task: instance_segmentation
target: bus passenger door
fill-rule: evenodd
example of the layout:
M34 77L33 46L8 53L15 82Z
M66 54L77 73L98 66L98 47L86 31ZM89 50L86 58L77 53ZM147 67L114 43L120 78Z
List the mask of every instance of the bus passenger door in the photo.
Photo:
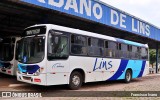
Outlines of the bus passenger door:
M51 29L49 32L48 37L47 54L48 63L47 64L47 85L53 85L62 84L66 84L68 83L69 71L69 43L68 34L63 32L57 31Z

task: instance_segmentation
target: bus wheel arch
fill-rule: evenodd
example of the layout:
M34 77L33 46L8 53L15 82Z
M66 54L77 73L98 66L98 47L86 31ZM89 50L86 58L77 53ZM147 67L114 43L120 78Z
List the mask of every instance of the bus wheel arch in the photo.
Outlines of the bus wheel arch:
M70 89L75 90L79 89L81 86L84 81L85 83L85 72L81 69L74 69L71 73L69 79L69 84L68 85Z
M128 68L125 73L125 80L124 78L125 83L130 83L131 79L132 81L133 72L131 68Z

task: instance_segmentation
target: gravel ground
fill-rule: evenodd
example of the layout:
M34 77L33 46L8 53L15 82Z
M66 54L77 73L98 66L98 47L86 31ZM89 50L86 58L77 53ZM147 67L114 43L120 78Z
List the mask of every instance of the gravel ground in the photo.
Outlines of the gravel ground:
M90 83L84 84L80 90L77 91L114 91L119 91L119 93L123 91L160 91L160 74L152 74L142 78L134 79L133 79L131 83L127 84L126 84L122 81L114 81L100 82ZM42 92L48 95L51 95L59 92L60 91L75 92L76 94L76 91L72 91L67 89L65 85L60 86L57 86L45 87L33 85L28 84L19 82L16 81L15 77L9 77L1 76L0 81L0 91L33 91ZM38 100L160 100L160 97L122 97L56 97L52 98L50 97L46 97L44 98L38 98ZM15 98L13 99L20 100L35 100L35 98ZM0 100L12 100L13 98L0 98ZM14 84L24 84L21 86L14 86Z

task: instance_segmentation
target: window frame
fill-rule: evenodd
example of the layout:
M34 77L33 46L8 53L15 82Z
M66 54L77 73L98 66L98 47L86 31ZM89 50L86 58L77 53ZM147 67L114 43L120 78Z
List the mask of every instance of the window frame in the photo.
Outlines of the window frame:
M48 61L57 61L57 60L68 60L69 57L70 55L70 42L69 41L70 41L70 37L69 36L70 33L69 32L61 31L60 30L51 29L48 31L47 39L46 39L47 41L46 42L47 42L47 46L46 47L47 47L47 49L46 52L47 54L46 54L47 56L46 57ZM49 38L48 37L49 37L49 32L51 30L55 31L55 32L60 32L63 33L63 35L61 35L67 37L67 39L68 41L67 41L68 42L68 56L66 57L66 59L48 59L48 40ZM65 34L65 35L64 35Z
M86 36L73 33L70 33L69 36L70 37L69 42L69 46L70 44L69 49L70 55L81 56L87 56L88 54L88 40L87 42L88 38ZM86 38L86 45L83 46L82 43L80 46L86 47L86 54L76 54L72 52L72 48L70 47L72 47L72 43L71 38L72 40L71 36L73 35L80 36ZM77 42L76 45L78 45Z
M91 39L91 43L92 41L92 39L97 39L98 41L102 41L103 42L103 46L102 47L98 45L99 46L92 46L95 48L102 49L102 54L100 55L90 55L89 52L89 47L92 47L87 44L88 50L87 55L91 57L104 57L104 55L105 47L104 49L105 44L105 40L103 39L92 37L88 37L87 39L87 43L89 38Z
M126 45L127 47L127 48L126 52L130 53L134 52L131 50L133 50L132 46L138 47L137 48L137 53L139 53L138 48L146 48L147 50L149 49L145 47L132 45L121 42L114 41L105 39L98 38L91 36L83 35L76 33L71 33L57 30L53 30L55 31L62 32L67 34L66 36L68 37L69 49L68 47L69 51L69 56L67 57L71 56L75 56L90 57L96 57L105 58L120 59L124 59L139 60L145 60L140 58L142 57L134 58L135 57L131 57L130 54L128 58L128 56L126 57L119 57L119 56L117 57L116 55L112 57L107 56L106 51L107 49L111 49L113 52L113 50L119 52L119 51L123 51L124 52L122 49L122 45ZM75 35L83 37L86 39L86 45L81 45L84 46L86 47L86 54L75 54L71 52L72 41L70 40L72 39L71 36L74 35ZM103 55L90 55L89 52L89 46L90 48L88 39L90 38L92 42L92 38L100 40L104 41L103 42L103 47L98 46L98 48L102 48L103 49L102 54ZM118 49L117 51L117 47L113 48L109 46L109 42L112 42L116 44L117 46L118 44ZM108 48L106 48L106 43L108 43ZM121 44L121 49L119 49L119 44ZM128 45L129 47L129 52L128 49ZM147 60L149 59L144 59Z

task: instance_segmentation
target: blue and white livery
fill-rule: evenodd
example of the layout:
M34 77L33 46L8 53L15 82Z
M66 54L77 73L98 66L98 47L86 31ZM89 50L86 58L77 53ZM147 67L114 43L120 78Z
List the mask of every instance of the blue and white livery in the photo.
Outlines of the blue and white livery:
M2 73L10 75L16 75L17 67L17 63L18 63L16 59L16 51L17 43L20 39L20 37L10 37L6 38L3 38L1 42L0 43L1 46L0 51L0 73Z
M26 82L28 83L47 86L53 85L68 84L71 89L79 89L83 83L100 81L113 80L117 80L124 79L128 83L134 78L138 78L144 76L148 74L149 63L148 58L148 45L134 42L126 40L116 38L80 30L56 25L46 24L40 24L42 25L37 25L29 27L24 30L24 38L22 38L20 42L21 46L19 48L18 60L19 62L18 66L17 77L18 81Z

